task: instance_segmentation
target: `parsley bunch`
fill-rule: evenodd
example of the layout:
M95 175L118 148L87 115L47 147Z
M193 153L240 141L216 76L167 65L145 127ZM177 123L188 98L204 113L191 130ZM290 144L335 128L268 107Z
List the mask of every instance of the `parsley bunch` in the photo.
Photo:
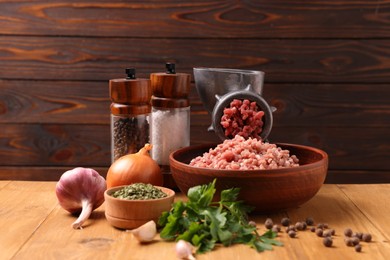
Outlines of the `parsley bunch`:
M160 233L160 237L166 240L185 240L194 245L197 249L197 253L203 253L211 250L218 244L229 246L235 244L246 244L254 248L259 252L266 250L272 250L272 245L282 246L281 242L274 240L277 234L270 230L259 236L255 226L248 224L247 214L253 209L241 201L237 201L240 188L234 188L221 191L221 199L218 203L212 201L216 191L215 186L216 179L211 184L196 186L189 189L187 194L188 202L179 201L173 204L172 209L168 212L164 212L161 216L158 223L163 228Z

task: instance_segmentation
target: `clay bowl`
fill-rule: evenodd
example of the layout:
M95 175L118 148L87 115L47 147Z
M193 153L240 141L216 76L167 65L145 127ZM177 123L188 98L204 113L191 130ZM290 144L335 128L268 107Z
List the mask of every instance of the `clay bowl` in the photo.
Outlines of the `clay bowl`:
M105 217L112 226L122 229L133 229L142 225L151 220L153 220L157 223L158 219L162 213L162 212L170 210L173 202L175 193L173 190L164 187L154 186L165 192L168 196L160 199L142 200L131 200L119 199L112 196L114 192L126 186L117 186L107 190L106 190L104 195L105 199Z
M217 144L210 144L186 147L178 150L170 154L170 165L173 178L181 192L187 194L188 189L194 186L210 183L216 178L216 190L215 199L219 199L220 190L236 187L241 188L240 192L239 199L254 207L253 212L262 213L280 211L285 209L297 207L310 199L318 192L324 181L327 173L328 163L328 156L324 151L311 147L301 145L278 143L277 145L290 151L290 154L296 155L300 161L300 166L291 168L274 169L266 170L251 170L247 171L239 170L225 170L211 169L189 166L189 162L194 158L201 155L210 149L216 147Z

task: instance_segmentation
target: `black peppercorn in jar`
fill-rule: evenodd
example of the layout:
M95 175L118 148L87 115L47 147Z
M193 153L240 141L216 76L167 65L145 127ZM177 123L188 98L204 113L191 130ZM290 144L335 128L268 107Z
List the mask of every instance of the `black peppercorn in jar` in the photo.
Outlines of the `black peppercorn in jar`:
M145 144L149 142L149 118L151 110L150 100L152 93L151 87L149 79L135 78L135 69L126 69L127 78L117 79L113 79L109 81L109 86L110 98L112 102L111 107L111 160L113 162L122 156L138 152Z

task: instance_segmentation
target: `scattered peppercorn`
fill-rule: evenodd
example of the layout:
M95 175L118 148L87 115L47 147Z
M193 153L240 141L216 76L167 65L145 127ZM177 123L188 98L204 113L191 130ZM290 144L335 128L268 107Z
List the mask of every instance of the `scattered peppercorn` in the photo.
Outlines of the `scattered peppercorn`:
M281 231L281 227L279 225L275 224L274 226L273 224L272 231L277 233Z
M312 226L314 223L314 221L312 217L307 217L305 221L308 226Z
M323 229L319 228L317 228L315 232L318 237L322 237L323 233Z
M320 237L322 237L323 232L324 232L321 228L317 228L316 231L316 235Z
M371 242L372 238L371 234L367 233L364 233L362 236L362 240L365 242Z
M268 229L272 229L273 225L273 222L271 218L267 218L265 222L265 227Z
M353 233L352 229L348 228L344 230L344 235L348 237L351 237Z
M325 229L329 228L329 225L326 223L324 223L323 226Z
M307 229L307 225L306 222L301 222L303 227L302 231L303 230L306 230Z
M331 247L333 242L332 238L328 236L327 236L323 238L323 244L327 247Z
M361 232L355 232L352 236L359 238L359 240L362 240L363 233Z
M288 233L289 237L294 238L296 237L296 232L293 230L289 230Z
M317 228L324 229L324 224L323 223L319 223L318 225L317 223Z
M302 231L303 230L303 226L302 222L296 222L295 227L297 230Z
M296 229L295 225L290 225L286 228L286 232L289 232L291 230L296 231Z
M332 247L333 243L333 239L332 238L336 233L335 229L328 229L329 225L326 223L318 223L317 226L313 226L314 222L313 218L308 217L303 221L296 222L295 225L290 225L291 222L289 218L286 217L281 219L281 224L286 227L286 232L290 238L295 238L297 235L297 231L307 230L307 226L311 226L310 231L314 233L319 237L323 237L323 242L324 246L328 247ZM359 241L370 242L372 239L371 234L367 233L357 232L353 232L351 228L346 228L344 231L345 238L344 241L347 246L351 247L353 246L356 252L362 252L362 247ZM266 223L266 227L271 230L275 232L280 232L280 226L276 225L271 226L272 220L267 218Z
M344 240L345 244L350 247L354 246L353 241L351 237L346 237Z
M352 235L352 237L356 237L360 239L361 239L361 238L363 235L363 233L358 232L354 232Z
M252 221L249 221L248 224L253 227L256 227L256 222Z
M351 238L352 240L353 245L356 245L360 243L360 239L357 237L353 237Z
M283 219L282 217L281 224L286 227L289 226L290 223L290 219L286 217L284 217Z
M357 252L361 252L362 250L362 246L360 244L356 244L358 245L355 245L355 251Z
M332 235L332 234L331 230L327 230L322 232L324 233L322 235L325 237L331 237Z

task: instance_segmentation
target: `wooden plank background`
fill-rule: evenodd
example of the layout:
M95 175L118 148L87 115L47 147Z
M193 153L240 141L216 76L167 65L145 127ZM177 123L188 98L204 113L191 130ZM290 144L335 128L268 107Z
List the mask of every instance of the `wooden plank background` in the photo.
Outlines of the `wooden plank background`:
M265 72L264 98L278 110L274 113L274 125L270 137L271 142L299 143L324 149L330 156L330 166L327 183L367 183L390 182L390 167L387 161L390 155L390 1L340 1L332 0L311 2L303 1L180 1L77 1L66 0L34 1L0 1L0 179L57 180L64 171L77 166L94 167L104 176L110 163L110 141L108 79L123 77L124 67L137 67L138 77L148 77L150 73L164 71L165 61L176 62L177 71L192 73L192 68L198 66L260 70ZM214 134L206 131L211 119L204 109L193 85L191 96L191 140L193 144L218 140Z

